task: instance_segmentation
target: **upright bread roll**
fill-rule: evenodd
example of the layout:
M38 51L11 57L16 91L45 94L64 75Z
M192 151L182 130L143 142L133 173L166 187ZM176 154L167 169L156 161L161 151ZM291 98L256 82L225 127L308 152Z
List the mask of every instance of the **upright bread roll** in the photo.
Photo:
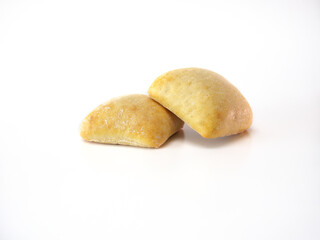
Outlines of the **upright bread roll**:
M99 106L90 113L83 121L81 125L81 130L80 134L82 138L88 141L113 144L131 145L134 146L156 148L160 147L167 139L181 128L183 127L183 123L179 118L146 95L134 94L115 98Z
M168 109L188 124L202 136L206 138L213 138L235 134L242 132L249 128L252 123L252 111L248 103L237 88L220 75L214 72L208 70L197 68L187 68L170 71L158 77L151 85L148 92L151 98L155 100Z

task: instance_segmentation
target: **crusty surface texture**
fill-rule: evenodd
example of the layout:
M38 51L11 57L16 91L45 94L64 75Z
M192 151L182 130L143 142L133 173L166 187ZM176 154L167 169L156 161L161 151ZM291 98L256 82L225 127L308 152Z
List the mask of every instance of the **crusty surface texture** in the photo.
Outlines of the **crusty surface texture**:
M134 94L115 98L99 106L90 113L83 121L81 125L80 135L85 140L94 142L114 144L129 145L143 147L158 148L173 134L183 127L183 122L172 113L150 98L148 96L140 94Z
M152 98L171 111L188 124L202 136L206 138L213 138L235 134L242 132L249 128L252 123L252 111L247 101L242 95L239 90L219 74L208 70L197 68L184 68L170 71L160 76L153 82L148 91L151 98Z

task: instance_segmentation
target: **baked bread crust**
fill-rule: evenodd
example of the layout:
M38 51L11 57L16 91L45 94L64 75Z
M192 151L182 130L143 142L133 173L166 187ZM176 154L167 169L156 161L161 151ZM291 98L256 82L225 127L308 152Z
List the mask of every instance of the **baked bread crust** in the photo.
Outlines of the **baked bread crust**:
M167 139L181 128L182 128L184 123L172 113L150 98L148 96L140 94L133 94L115 98L99 106L90 113L83 121L81 125L80 134L83 139L89 141L103 143L128 145L143 147L157 148L161 146Z
M239 90L219 74L208 70L197 68L184 68L170 71L160 76L153 82L148 91L151 98L152 98L171 111L188 124L203 137L208 138L213 138L235 134L242 132L249 128L252 123L252 111L247 101L242 95Z

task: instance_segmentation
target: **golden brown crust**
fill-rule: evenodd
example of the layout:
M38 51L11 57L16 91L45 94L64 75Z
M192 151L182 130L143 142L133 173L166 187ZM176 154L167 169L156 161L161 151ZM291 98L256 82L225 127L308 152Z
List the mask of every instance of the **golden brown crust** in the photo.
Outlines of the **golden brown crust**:
M134 94L115 98L99 106L90 113L82 122L80 134L83 139L90 141L104 143L128 145L144 147L149 147L158 148L172 135L184 126L182 121L172 113L150 98L148 96L140 94Z
M220 75L214 72L208 70L197 68L186 68L170 71L160 76L153 82L148 91L151 98L152 98L171 111L184 121L205 138L212 138L230 135L242 132L249 128L252 123L252 111L248 103L237 88Z

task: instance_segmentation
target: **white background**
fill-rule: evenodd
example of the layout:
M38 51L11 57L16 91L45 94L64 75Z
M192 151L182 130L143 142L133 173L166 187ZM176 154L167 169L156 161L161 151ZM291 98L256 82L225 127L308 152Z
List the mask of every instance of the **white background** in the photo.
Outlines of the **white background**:
M184 1L180 0L162 1L74 1L70 0L40 1L0 0L0 240L103 239L302 239L320 240L320 2L315 0L296 1ZM154 79L161 74L172 69L191 66L205 68L218 72L239 88L254 110L254 124L247 133L219 139L203 139L187 126L158 150L88 143L81 140L79 133L80 122L95 107L113 97L131 93L145 93Z

